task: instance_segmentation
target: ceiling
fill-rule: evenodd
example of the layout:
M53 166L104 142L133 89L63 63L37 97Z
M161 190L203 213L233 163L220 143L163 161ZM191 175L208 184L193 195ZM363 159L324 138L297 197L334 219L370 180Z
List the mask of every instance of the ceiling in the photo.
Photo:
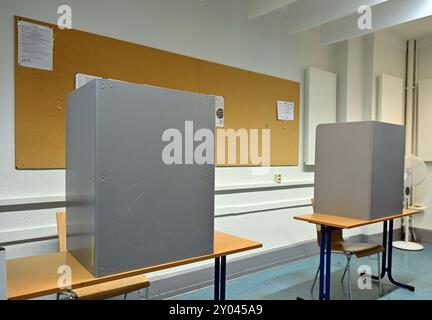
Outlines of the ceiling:
M432 36L432 17L428 17L423 19L422 19L411 22L406 23L395 27L391 29L393 31L405 40L415 39L419 39L428 36Z
M320 27L321 44L325 45L335 43L390 28L404 39L413 39L423 37L432 33L432 0L248 0L248 15L251 20L259 18L276 11L286 17L287 25L286 29L288 33L292 34L313 28ZM358 27L366 15L370 27Z

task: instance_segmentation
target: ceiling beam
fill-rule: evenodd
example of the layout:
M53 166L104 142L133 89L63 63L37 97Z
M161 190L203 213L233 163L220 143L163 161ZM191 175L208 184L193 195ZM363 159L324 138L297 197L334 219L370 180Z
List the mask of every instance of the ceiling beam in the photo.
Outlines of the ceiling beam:
M325 45L335 43L368 34L408 22L413 21L430 16L432 16L432 0L393 0L372 6L372 29L359 29L358 22L361 15L356 13L350 15L335 21L326 23L321 26L321 44Z
M252 20L267 14L278 10L291 4L292 3L296 2L298 0L249 0L248 17Z
M317 27L323 24L352 14L356 12L360 6L365 5L372 6L386 1L388 0L302 0L294 3L281 12L288 18L287 25L288 23L288 32L292 34L293 33L300 32L315 27Z

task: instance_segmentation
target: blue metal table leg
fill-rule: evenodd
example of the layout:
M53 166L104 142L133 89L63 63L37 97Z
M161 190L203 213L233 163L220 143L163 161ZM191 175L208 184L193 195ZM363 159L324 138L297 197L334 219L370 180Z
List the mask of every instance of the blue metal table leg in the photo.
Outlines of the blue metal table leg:
M381 277L381 279L385 277L386 272L388 265L387 259L388 255L388 222L386 221L384 222L383 239L383 243L384 251L382 255L383 257Z
M326 243L326 273L325 271L326 278L325 300L330 300L330 296L331 288L330 289L331 283L331 241L332 227L327 227L326 238L327 236Z
M384 252L382 254L382 258L381 271L377 271L382 273L377 276L372 276L372 279L377 280L382 279L385 277L387 269L387 258L388 252L387 247L388 229L388 225L387 221L384 221L383 226L383 235L382 244L384 248Z
M387 271L388 277L391 283L402 288L404 288L412 292L416 291L414 286L413 286L401 283L394 280L392 274L392 258L393 230L393 220L391 220L390 223L389 231L388 252L388 264Z
M321 226L320 235L320 263L319 284L319 300L324 300L324 294L325 290L324 283L325 276L324 272L325 256L325 238L326 234L324 226Z
M219 301L220 299L220 259L219 257L215 259L215 267L214 286L214 299L215 301Z
M389 224L386 220L384 223L383 238L383 243L384 251L382 255L382 269L380 277L383 279L387 273L390 282L395 285L413 292L415 291L415 287L395 281L392 274L392 265L393 243L393 235L394 221L390 219ZM379 280L378 276L373 276L373 280Z
M225 301L226 299L226 256L223 256L221 259L221 270L220 289L220 300Z

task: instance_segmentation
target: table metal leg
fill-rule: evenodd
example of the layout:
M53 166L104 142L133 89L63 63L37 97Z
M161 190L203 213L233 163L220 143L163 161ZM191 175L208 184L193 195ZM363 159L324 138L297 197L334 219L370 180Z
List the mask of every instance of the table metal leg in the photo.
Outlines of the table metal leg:
M382 263L381 270L379 270L377 271L381 273L378 276L372 275L372 279L375 280L383 279L384 278L386 274L387 264L387 242L388 234L387 236L388 226L388 222L386 221L384 221L383 226L383 231L382 246L384 247L384 251L382 254ZM361 274L362 277L365 274Z
M326 300L330 300L330 296L331 288L330 290L331 280L331 241L332 227L327 227L327 232L326 238L327 236L326 243L327 241L326 248L326 289L325 298Z
M215 259L215 267L214 286L214 299L215 301L219 301L220 299L220 259L219 257Z
M394 220L390 220L389 223L386 221L384 222L383 237L383 243L384 251L382 254L382 270L380 275L371 277L375 280L382 279L387 275L391 283L399 287L404 288L413 292L415 291L415 287L395 281L392 274L392 265L393 243L393 236Z
M325 238L326 234L324 226L321 226L320 235L320 255L319 276L319 300L324 300L324 295L325 289L324 285L325 275L324 271L325 259L325 243L326 245Z
M382 260L383 260L382 264L381 279L385 277L387 266L387 261L388 253L387 249L388 229L388 223L386 220L383 225L384 230L383 231L383 243L384 251L382 255L383 256Z
M319 300L330 300L330 295L331 289L330 291L331 275L331 236L332 228L325 226L321 226L320 253L320 265L319 269L320 277L320 281Z
M389 234L389 238L387 250L388 250L388 266L387 271L388 277L391 283L402 288L404 288L412 292L414 292L416 287L398 282L393 279L392 270L392 261L393 241L393 220L390 221Z
M220 288L220 300L225 301L226 297L226 256L225 256L221 258L221 271Z
M214 300L219 301L224 301L226 298L226 260L227 260L226 256L222 256L224 257L219 257L215 259L215 269L214 290Z

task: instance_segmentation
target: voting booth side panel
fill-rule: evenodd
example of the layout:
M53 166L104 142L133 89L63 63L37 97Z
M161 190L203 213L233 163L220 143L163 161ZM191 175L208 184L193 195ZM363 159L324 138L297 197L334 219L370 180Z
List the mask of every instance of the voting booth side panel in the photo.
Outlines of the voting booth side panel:
M316 151L315 190L314 202L315 200L315 211L321 213L363 219L367 219L370 211L370 200L369 196L370 186L370 167L371 155L370 151L371 133L371 125L365 121L354 125L346 123L340 124L331 124L319 125L317 128Z
M94 246L95 235L96 195L96 116L97 94L97 83L93 81L73 92L68 97L67 119L66 130L66 164L67 168L66 173L66 204L67 250L87 269L92 273L95 267Z
M93 230L94 235L89 252L84 258L94 260L93 274L98 277L213 253L214 230L214 155L215 97L187 92L106 80L96 80L95 129L95 196L87 203L94 203L95 209L90 215L92 222L80 215L85 220L75 224L86 231ZM202 163L205 157L213 161Z
M406 129L402 126L379 122L373 122L373 160L371 190L371 218L374 219L384 216L391 216L403 213L404 201L404 178L405 156L405 151Z

